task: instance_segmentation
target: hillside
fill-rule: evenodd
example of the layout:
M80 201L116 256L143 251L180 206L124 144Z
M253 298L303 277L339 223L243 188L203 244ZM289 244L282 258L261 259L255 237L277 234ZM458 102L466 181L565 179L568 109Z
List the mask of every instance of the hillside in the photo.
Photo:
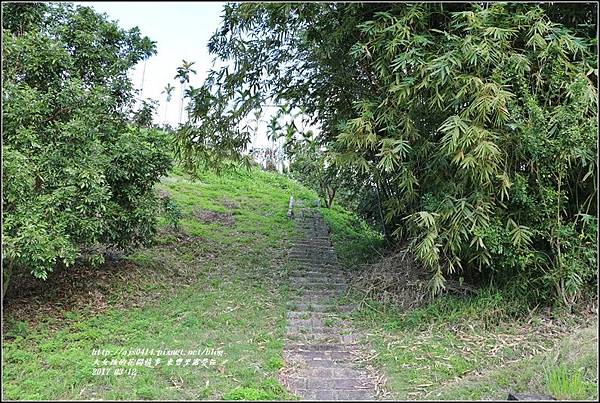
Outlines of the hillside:
M4 397L10 399L185 399L218 398L240 386L255 388L274 398L286 395L273 379L281 363L284 300L287 292L282 283L286 270L286 249L296 234L293 223L286 217L289 194L310 199L315 195L298 184L280 176L255 170L221 177L210 174L203 175L199 181L191 181L178 172L163 179L156 190L167 193L182 207L183 217L178 231L169 228L164 218L155 246L136 251L117 262L109 262L99 269L77 267L51 277L47 283L33 281L22 294L8 296L5 308L6 323L4 337ZM96 376L92 371L96 357L91 354L94 349L197 349L206 347L223 348L224 354L214 366L184 368L161 366L154 368L138 367L136 376Z
M598 400L598 115L597 4L550 2L310 2L158 3L135 11L121 3L9 2L2 5L2 398L12 400L429 400L504 400L522 394L544 400Z
M157 193L172 198L183 211L177 230L171 227L163 213L155 244L110 261L98 270L82 265L55 274L46 283L23 278L13 280L23 293L8 294L5 310L3 397L10 399L282 399L293 398L278 381L278 372L286 366L282 358L286 303L291 290L286 280L289 264L287 252L299 233L286 214L290 194L308 203L316 198L314 193L282 175L255 170L218 176L206 173L194 182L177 170L159 183ZM496 321L489 327L489 318L506 308L499 294L483 293L463 300L447 296L437 302L410 312L399 312L366 299L355 289L342 298L359 306L349 318L369 335L367 343L373 355L367 361L386 373L386 396L398 398L490 397L500 399L511 389L530 390L531 381L510 377L525 367L540 365L541 358L525 359L549 351L572 326L585 327L586 323L546 322L534 315L534 324ZM320 210L331 229L334 245L345 270L357 271L358 263L376 255L383 242L380 236L352 214L338 207ZM136 349L195 350L207 348L208 362L197 364L162 363L127 367L121 375L93 373L105 357L93 354L99 350L116 354L105 358L121 360L121 353ZM565 371L581 371L580 389L574 397L595 397L594 348L582 348L582 357L566 361ZM496 384L493 369L512 362L520 362L514 371L503 369L503 381ZM468 392L456 392L463 379L469 384ZM544 380L535 379L542 392L549 392ZM211 356L210 351L222 351L222 355Z

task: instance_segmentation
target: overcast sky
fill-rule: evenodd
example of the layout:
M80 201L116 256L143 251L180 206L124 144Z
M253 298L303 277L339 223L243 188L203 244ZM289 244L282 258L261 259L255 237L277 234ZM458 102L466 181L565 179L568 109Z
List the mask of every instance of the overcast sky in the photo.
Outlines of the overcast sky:
M179 82L174 79L177 67L181 65L183 60L196 62L193 67L198 73L190 77L190 85L197 87L201 86L212 64L212 57L208 52L207 46L210 38L220 25L222 10L226 2L75 2L75 4L91 6L97 11L108 15L110 20L117 20L120 27L128 29L138 26L141 33L156 42L157 53L145 62L141 62L132 70L131 75L135 88L142 89L141 98L151 98L159 101L158 113L155 117L155 122L162 124L165 120L174 127L178 125L181 94ZM264 113L252 142L254 146L262 147L269 145L266 133L267 126L274 109L264 107ZM172 100L167 104L162 90L170 82L175 88ZM302 127L301 121L296 120L297 127Z
M212 62L207 49L209 39L219 26L221 11L225 3L211 2L75 2L78 4L90 6L99 12L106 13L111 20L118 20L119 26L128 29L138 26L145 36L156 42L157 53L145 62L140 62L131 73L135 88L142 89L141 98L152 98L161 101L156 121L162 123L165 118L165 95L161 93L168 82L176 88L171 101L167 106L166 121L176 127L179 118L180 92L180 83L174 79L177 67L181 65L183 59L196 62L193 67L198 73L191 76L190 84L197 87L201 85Z

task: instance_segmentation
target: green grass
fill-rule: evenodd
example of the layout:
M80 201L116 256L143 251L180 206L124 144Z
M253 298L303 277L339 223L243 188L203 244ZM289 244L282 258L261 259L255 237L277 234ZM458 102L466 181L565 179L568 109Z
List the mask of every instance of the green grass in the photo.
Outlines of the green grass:
M468 296L445 295L429 301L419 308L403 312L391 304L385 305L375 301L368 301L370 308L361 310L356 313L356 317L368 321L379 323L388 330L423 330L439 324L447 326L462 326L466 323L477 323L480 327L493 329L517 316L515 305L523 305L527 303L510 297L498 289L483 288Z
M489 383L473 389L470 395L448 395L439 385L458 383L463 379L515 362L524 362L548 351L553 351L558 340L572 329L564 324L551 329L558 334L550 333L544 326L522 320L510 319L504 317L493 318L489 312L496 312L497 305L489 303L490 293L484 289L480 295L461 301L454 298L447 298L403 314L392 311L375 310L364 307L353 314L355 326L361 327L369 332L371 345L378 354L373 362L376 366L385 370L388 380L387 386L393 397L399 399L419 399L423 398L448 399L479 399L479 394L486 398L505 399L509 391L535 392L527 387L510 389L510 384ZM505 375L506 379L522 376L522 370L516 367Z
M288 291L283 280L287 270L285 250L297 235L294 225L286 216L289 196L313 198L314 194L296 183L276 174L255 170L219 176L209 173L202 175L199 181L191 181L177 171L159 184L158 189L169 192L172 199L181 206L183 217L180 226L188 242L179 241L179 235L165 228L166 220L161 218L162 227L155 246L139 250L129 255L102 295L108 306L100 312L93 311L93 303L88 307L63 307L57 317L41 315L34 323L14 312L6 312L3 351L3 397L7 399L220 399L294 399L277 381L277 372L283 364L282 357L285 303ZM224 354L211 365L183 366L167 365L167 357L156 367L128 367L136 370L136 375L93 375L93 368L105 366L95 362L94 349L115 351L140 348L190 351L207 347L221 349ZM201 223L194 215L194 209L210 210L232 215L234 225L225 226L218 222Z
M338 205L334 205L332 209L321 208L320 210L331 231L331 238L340 261L349 269L357 269L357 266L363 263L377 260L380 256L380 251L385 245L385 241L382 235L373 229L355 214L346 210Z
M274 400L278 400L283 396L287 396L281 385L272 380L264 381L259 387L239 387L229 392L223 396L223 400L248 400L255 401Z
M570 368L566 365L561 363L559 366L546 369L546 382L547 388L553 396L560 400L579 400L587 398L587 382L583 380L582 372L574 368Z
M190 180L177 169L156 187L169 195L182 208L181 232L169 230L166 218L160 217L161 227L154 246L137 250L103 275L91 268L72 281L90 283L85 292L71 291L63 284L40 295L42 303L31 301L33 310L5 309L3 340L3 398L12 400L107 399L190 399L265 400L296 399L278 383L277 374L284 365L282 354L286 299L296 290L288 289L285 279L288 268L285 251L299 234L286 215L290 195L309 202L317 196L297 183L279 175L256 170L222 175L204 173L197 182ZM544 393L567 399L597 398L597 323L557 344L559 338L582 324L577 319L561 318L562 326L549 325L542 315L513 319L521 303L500 290L484 289L468 297L444 296L410 312L368 301L350 315L355 327L364 329L376 354L371 363L385 373L390 397L400 399L505 399L508 391ZM196 366L159 365L155 367L136 367L135 375L94 375L96 349L119 351L139 348L195 351L209 347L223 351L223 355L215 357L214 365ZM355 215L337 207L320 210L331 229L333 242L342 263L350 270L358 270L361 263L376 261L386 241ZM201 221L197 212L218 212L214 221ZM363 301L356 291L341 299L340 303ZM83 303L64 305L63 294Z
M496 289L484 288L467 297L444 295L416 309L403 312L392 305L384 305L372 300L364 300L362 294L354 290L345 298L360 305L352 315L354 325L369 334L369 341L376 354L371 363L385 373L387 381L385 386L391 398L402 400L435 399L472 400L485 399L506 400L508 392L541 393L569 399L591 399L597 396L596 349L579 349L572 360L560 359L551 362L548 357L555 357L574 348L561 347L558 340L566 336L564 343L569 343L569 332L578 326L586 326L588 337L596 345L598 340L590 334L597 331L597 324L590 325L576 317L563 316L556 319L557 325L547 325L544 315L535 313L527 315L527 302L516 299L512 293ZM355 268L362 263L372 262L383 242L380 236L355 217L340 209L323 212L332 230L336 251L346 266Z
M533 393L553 396L560 400L598 400L597 359L598 347L597 322L590 326L573 332L567 336L554 348L545 353L511 363L500 368L493 368L480 374L443 385L432 391L426 396L431 399L470 400L501 400L506 398L508 392Z

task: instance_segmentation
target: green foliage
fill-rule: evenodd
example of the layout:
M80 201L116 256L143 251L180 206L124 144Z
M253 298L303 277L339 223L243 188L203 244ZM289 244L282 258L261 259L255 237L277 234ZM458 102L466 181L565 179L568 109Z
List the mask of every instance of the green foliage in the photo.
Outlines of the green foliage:
M326 164L324 154L318 147L316 142L309 141L299 143L294 145L296 149L293 153L293 159L290 165L290 176L316 191L320 198L324 200L327 207L331 207L339 185L339 179L336 170L333 166Z
M336 252L342 263L350 269L354 269L365 263L380 258L379 250L385 246L385 241L381 233L374 230L363 220L354 213L348 211L337 205L330 209L321 209L321 213L331 230L331 237L335 246Z
M23 338L27 337L28 331L29 331L27 322L18 320L20 321L15 321L14 323L10 323L10 329L5 333L5 337L10 338L15 338L19 337Z
M278 400L287 395L286 392L280 384L275 381L266 381L256 387L239 387L223 395L223 400L246 400L253 401Z
M2 27L16 34L21 35L27 31L36 27L39 27L43 19L44 14L47 10L47 5L40 3L16 3L7 3L2 5Z
M294 398L275 382L276 374L283 353L287 296L286 274L289 269L286 260L287 251L298 233L293 222L285 214L290 193L307 200L314 200L315 194L289 178L255 169L218 175L212 172L200 173L201 180L192 180L175 165L171 175L162 177L155 190L166 193L180 206L183 214L177 235L170 231L166 220L159 220L160 230L152 245L132 251L102 274L92 268L78 267L76 281L64 272L43 286L38 298L28 300L26 310L21 301L12 304L13 291L4 305L2 378L4 399L13 400L51 400L88 399L120 400L148 398L166 400L206 399L218 400L238 387L253 388L266 398L277 400ZM135 349L141 347L191 350L222 347L224 353L214 366L168 366L152 368L138 367L137 376L96 376L92 374L95 358L91 353L93 349ZM193 214L197 209L231 213L236 220L232 226L204 222ZM171 387L175 378L183 380L179 388ZM101 298L89 298L88 290Z
M280 357L272 357L268 360L267 364L267 368L271 370L276 371L284 367L286 365L285 364L284 360Z
M361 25L363 40L354 47L355 58L369 64L381 86L370 98L356 103L357 117L351 120L338 140L353 150L360 146L364 158L398 179L391 179L401 192L394 198L399 208L388 212L389 219L405 218L406 225L397 232L398 238L409 237L419 258L433 270L432 289L436 291L444 288L444 277L465 270L499 274L506 279L516 279L530 291L546 293L556 286L560 298L570 305L583 284L593 279L593 274L583 268L591 263L581 251L594 235L586 231L579 215L587 212L585 202L595 204L595 179L590 169L595 170L596 90L589 76L594 66L590 42L573 36L563 27L548 20L540 7L496 4L486 8L471 6L460 12L448 12L448 21L428 30L424 29L432 18L432 7L417 5L396 8ZM391 161L369 158L370 149L377 146L386 157L386 142L409 142L411 151L395 150ZM512 197L512 182L521 181L520 196ZM570 236L561 229L566 221L572 230ZM411 172L414 180L406 181L402 172ZM569 252L569 265L561 256ZM529 201L529 206L523 205L518 198ZM552 273L556 276L549 282L547 273ZM567 268L578 263L580 270ZM589 171L588 182L581 180Z
M20 5L12 3L3 8L3 161L3 262L8 276L12 269L26 269L42 280L58 265L70 266L80 257L90 257L94 261L101 261L98 251L107 246L125 247L147 242L153 233L156 222L154 211L156 203L152 188L170 165L167 140L162 132L131 127L127 123L134 95L126 72L137 63L155 52L154 45L147 37L142 37L137 28L127 31L88 8L62 4L37 4Z
M182 61L182 66L178 67L177 69L177 73L174 78L179 80L180 84L189 83L190 79L190 74L196 74L196 71L190 67L196 62L188 62L185 60Z
M465 297L447 296L436 300L421 308L410 312L402 317L401 326L408 328L425 327L433 323L444 323L448 324L465 323L479 323L484 327L492 327L508 319L525 315L529 312L527 308L528 304L524 301L508 296L500 290L488 289L484 289L471 296Z
M588 395L588 388L580 371L574 370L563 364L553 368L546 369L546 381L548 389L557 400L580 400L585 399Z
M178 225L183 215L180 206L173 200L167 196L162 198L161 202L162 204L163 211L169 223L174 229L178 230Z
M512 295L504 290L490 288L488 287L464 296L446 294L412 310L402 310L395 306L372 301L355 315L366 323L375 323L379 326L389 331L401 331L405 332L418 331L425 331L433 326L466 327L475 325L480 330L494 330L497 326L509 323L517 323L518 319L526 316L531 313L526 298L521 295Z
M133 113L133 122L140 127L144 127L148 128L152 127L153 123L153 119L158 105L158 101L150 99L146 99L141 101L142 102L138 110Z
M184 99L187 93L186 89L185 91L186 84L189 85L190 79L190 74L196 74L196 71L190 67L196 62L187 62L186 60L182 60L182 65L177 68L177 74L173 77L180 82L181 88L181 97L179 119L180 124L181 122L183 110ZM172 88L168 89L166 87L168 102L170 99L170 93L173 89ZM192 89L190 86L190 90Z
M414 4L233 4L225 7L223 26L210 41L210 52L233 63L211 73L204 89L202 130L214 132L227 128L227 138L239 139L241 148L248 137L244 130L236 130L241 119L267 102L302 110L308 120L321 126L319 147L326 155L305 159L300 152L296 163L317 173L312 183L326 178L318 169L329 169L328 161L354 181L344 187L361 195L377 195L377 204L371 203L371 217L378 204L398 243L408 243L418 258L430 268L432 293L443 291L447 277L460 275L510 285L535 301L554 299L570 307L595 282L596 272L597 69L594 38L590 28L596 24L593 4L584 6L582 12L571 12L574 6L508 3Z

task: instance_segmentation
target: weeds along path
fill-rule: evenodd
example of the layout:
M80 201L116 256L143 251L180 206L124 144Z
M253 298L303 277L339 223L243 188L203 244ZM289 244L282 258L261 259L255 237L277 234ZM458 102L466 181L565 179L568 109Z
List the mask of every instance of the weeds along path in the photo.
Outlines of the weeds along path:
M339 304L339 300L343 295L347 286L345 274L338 264L336 254L329 238L328 227L316 209L304 208L298 211L294 218L303 235L290 252L292 267L290 274L290 300L286 311L287 321L284 354L286 365L281 374L282 383L287 386L290 391L307 400L373 400L378 398L376 375L373 369L360 364L367 348L362 335L355 332L347 315L352 310L351 306Z

